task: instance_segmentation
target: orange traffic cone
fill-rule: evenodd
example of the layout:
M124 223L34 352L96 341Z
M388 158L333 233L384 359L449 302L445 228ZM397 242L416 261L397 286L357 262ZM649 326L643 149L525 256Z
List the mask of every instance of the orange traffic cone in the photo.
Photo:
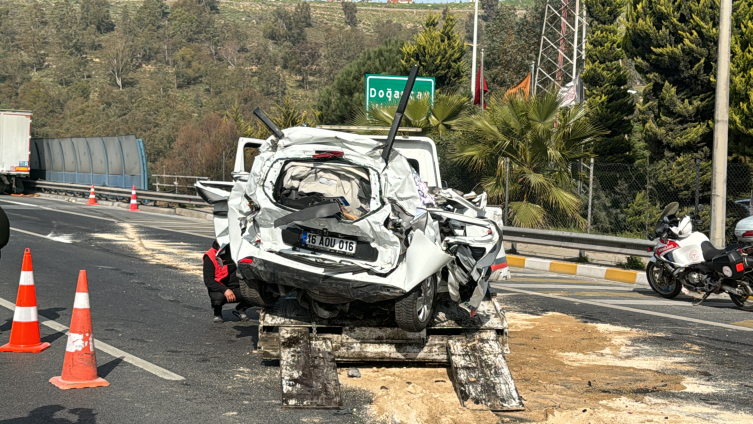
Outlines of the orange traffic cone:
M36 353L48 348L50 343L41 343L38 319L38 315L30 250L26 248L24 254L17 298L10 338L10 342L0 347L0 352L25 352Z
M130 206L129 211L139 211L138 206L136 194L135 185L134 185L132 189L132 193L130 202Z
M87 275L85 270L81 270L79 276L74 303L74 307L66 347L66 352L61 376L53 377L49 381L60 389L70 389L109 386L108 381L98 377L89 303Z
M92 184L90 191L89 199L86 205L98 205L97 201L96 200L94 187Z

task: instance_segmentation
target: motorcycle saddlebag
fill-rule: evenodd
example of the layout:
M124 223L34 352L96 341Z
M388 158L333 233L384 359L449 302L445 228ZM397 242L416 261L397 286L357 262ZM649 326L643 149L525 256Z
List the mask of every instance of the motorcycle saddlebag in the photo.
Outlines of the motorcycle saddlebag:
M738 279L742 277L746 270L745 263L741 254L737 251L731 251L724 255L721 255L713 259L713 266L716 273L729 279Z

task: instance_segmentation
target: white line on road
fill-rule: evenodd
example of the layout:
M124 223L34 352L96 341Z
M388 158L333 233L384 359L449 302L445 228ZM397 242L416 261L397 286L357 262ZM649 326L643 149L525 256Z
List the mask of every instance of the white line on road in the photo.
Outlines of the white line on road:
M95 344L95 348L114 357L123 359L123 361L129 363L166 380L177 381L185 380L185 378L172 372L151 363L108 344L97 339ZM67 333L69 328L57 322L40 316L39 323L59 332ZM15 304L4 299L0 298L0 305L12 311L15 309Z
M591 290L604 290L627 291L633 291L633 287L626 287L606 285L589 285L567 284L532 284L528 283L516 284L505 283L503 284L498 284L502 287L534 289L536 290L541 289L563 289L582 290L586 289Z
M715 322L680 316L658 312L645 310L617 305L602 303L597 301L553 295L514 288L499 284L492 286L497 289L507 290L520 293L568 301L575 303L580 303L620 310L655 316L695 323L735 330L744 331L753 331L753 328L744 327L735 325Z
M19 229L14 227L10 227L12 231L16 231L21 233L47 239L48 240L55 241L67 244L73 243L69 236L58 236L44 235L24 230Z
M122 220L94 215L80 213L59 209L46 207L41 205L32 204L0 199L0 202L4 202L14 204L33 206L40 209L56 212L103 220L113 222L121 222L131 224L134 222L124 219ZM210 235L184 231L175 230L168 228L162 228L155 226L139 224L134 224L140 227L149 228L195 236L197 237L215 239L214 233Z

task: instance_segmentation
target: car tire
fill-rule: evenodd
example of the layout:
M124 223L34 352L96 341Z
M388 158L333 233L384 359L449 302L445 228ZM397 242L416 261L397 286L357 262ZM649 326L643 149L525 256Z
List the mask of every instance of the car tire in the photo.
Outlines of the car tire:
M266 283L258 280L250 280L240 279L239 289L244 301L251 306L266 307L270 307L274 305L278 299L279 296L267 290Z
M418 285L406 295L400 298L395 300L395 317L398 327L407 332L419 332L425 329L433 315L433 311L436 295L436 276L432 275Z

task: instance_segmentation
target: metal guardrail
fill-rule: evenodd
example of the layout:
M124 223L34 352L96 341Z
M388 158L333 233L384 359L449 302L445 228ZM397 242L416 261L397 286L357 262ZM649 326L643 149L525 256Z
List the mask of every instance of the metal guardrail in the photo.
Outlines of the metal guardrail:
M649 249L654 247L653 241L580 233L510 227L503 227L504 241L508 242L550 246L589 251L602 252L647 257L653 256ZM198 196L141 190L137 190L138 199L180 204L207 205L203 199ZM91 186L65 183L55 183L37 180L23 180L25 187L38 190L49 190L88 193ZM130 198L131 190L101 186L95 186L95 192L100 195Z
M207 206L206 202L199 196L160 192L141 190L136 190L138 200L146 200L180 204L202 205ZM26 188L38 190L51 190L71 192L79 192L88 193L91 186L85 185L62 183L58 183L36 180L24 180L23 183ZM130 200L131 190L127 189L117 188L102 186L95 186L95 191L98 195L122 197Z
M648 249L653 249L656 243L646 240L569 232L509 227L503 227L504 241L509 242L551 246L589 251L612 253L644 257L652 257L652 252Z

